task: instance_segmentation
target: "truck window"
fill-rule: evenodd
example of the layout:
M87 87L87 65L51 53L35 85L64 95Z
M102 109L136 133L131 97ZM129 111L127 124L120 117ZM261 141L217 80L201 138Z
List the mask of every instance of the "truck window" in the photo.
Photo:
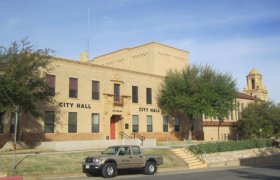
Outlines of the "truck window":
M129 147L121 147L119 154L120 155L131 155L131 152Z
M117 153L119 149L119 147L110 147L108 148L101 153L103 154L117 154Z
M131 149L132 147L132 151L134 155L138 155L141 154L140 148L137 146L132 146Z
M131 155L130 148L129 147L125 147L125 155Z

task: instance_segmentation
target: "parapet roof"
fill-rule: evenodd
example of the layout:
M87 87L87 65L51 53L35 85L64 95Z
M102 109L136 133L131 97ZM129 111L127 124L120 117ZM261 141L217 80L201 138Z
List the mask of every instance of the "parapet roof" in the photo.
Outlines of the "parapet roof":
M98 56L97 56L90 60L88 61L92 61L98 58L109 55L114 54L119 52L131 50L143 47L144 46L155 45L164 46L168 48L170 48L181 51L188 53L190 52L188 51L177 48L167 45L156 42L151 42L141 45L130 48L124 48L111 52Z

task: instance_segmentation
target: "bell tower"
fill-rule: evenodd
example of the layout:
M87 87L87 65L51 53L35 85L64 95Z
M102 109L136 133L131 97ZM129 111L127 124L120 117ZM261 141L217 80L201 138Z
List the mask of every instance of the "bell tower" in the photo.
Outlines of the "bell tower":
M257 69L253 68L249 73L247 76L247 85L244 89L243 91L244 93L257 98L264 101L268 101L268 91L264 85L262 80L263 76L261 75Z

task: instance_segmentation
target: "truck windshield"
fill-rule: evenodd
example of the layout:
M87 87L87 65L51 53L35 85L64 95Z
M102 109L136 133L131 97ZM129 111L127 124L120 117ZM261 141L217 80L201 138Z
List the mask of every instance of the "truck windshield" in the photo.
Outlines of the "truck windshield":
M120 147L110 147L106 149L101 153L104 154L113 154L111 155L116 154L117 154L118 151Z

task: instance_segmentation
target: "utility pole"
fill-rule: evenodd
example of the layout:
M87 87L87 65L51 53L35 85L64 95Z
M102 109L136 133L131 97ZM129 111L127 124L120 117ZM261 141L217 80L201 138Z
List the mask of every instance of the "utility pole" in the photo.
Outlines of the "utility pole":
M13 170L17 169L16 168L16 151L17 137L17 133L18 119L18 114L19 108L18 106L14 107L16 108L15 116L16 116L15 120L14 135L14 141L13 145L14 151L13 166Z
M5 96L9 99L9 100L15 108L16 112L15 110L15 117L16 115L15 119L14 132L14 140L13 144L14 154L13 163L12 170L15 170L16 168L16 152L17 136L17 130L18 122L19 110L19 106L14 104L13 100L9 97L5 90L4 91Z

